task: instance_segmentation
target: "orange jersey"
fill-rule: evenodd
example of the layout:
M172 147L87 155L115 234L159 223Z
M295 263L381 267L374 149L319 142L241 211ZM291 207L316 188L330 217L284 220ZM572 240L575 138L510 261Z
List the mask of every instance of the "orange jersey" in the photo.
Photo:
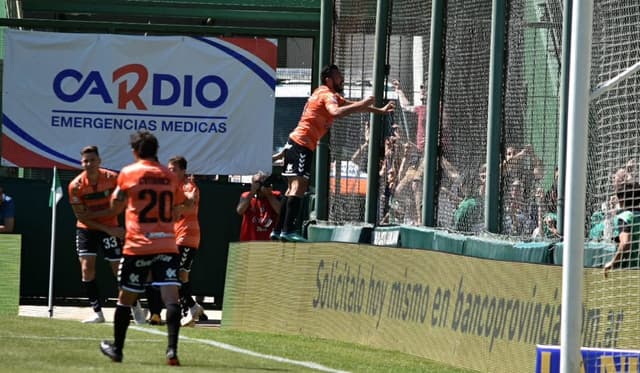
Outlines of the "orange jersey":
M176 235L176 243L180 246L185 246L197 249L199 247L200 239L200 228L198 218L199 194L199 190L196 184L187 179L182 184L182 188L185 193L194 192L194 201L195 209L189 212L181 214L179 218L175 223L174 228Z
M112 193L116 186L117 174L112 171L100 168L99 171L97 183L93 185L87 177L86 171L84 171L71 181L68 187L70 205L80 205L84 206L86 210L93 212L104 210L110 208L110 198ZM118 227L118 222L117 215L95 218L94 220L102 224L113 227ZM89 228L83 223L78 220L76 226L79 228Z
M333 91L325 85L320 85L312 94L307 101L300 120L297 126L289 136L296 143L310 150L314 151L320 138L323 137L333 124L334 117L329 112L328 108L334 106L338 107L345 103L345 99L337 93Z
M123 253L127 255L143 255L167 253L178 253L174 231L173 207L184 202L184 195L175 175L164 166L156 162L144 160L139 161L123 168L118 176L117 185L119 189L127 194L127 202L125 214L126 235Z

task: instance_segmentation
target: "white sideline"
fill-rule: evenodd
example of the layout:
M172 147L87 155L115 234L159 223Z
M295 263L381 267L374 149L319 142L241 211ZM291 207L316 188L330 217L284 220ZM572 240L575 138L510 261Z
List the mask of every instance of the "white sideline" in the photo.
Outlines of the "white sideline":
M301 361L294 360L272 355L264 354L248 350L224 343L208 340L187 337L185 336L180 336L180 340L192 341L201 343L222 349L243 354L268 360L300 366L325 372L336 373L349 373L346 371L338 370L324 366L323 365L311 362ZM166 333L158 330L135 326L130 326L130 329L153 334L166 336Z

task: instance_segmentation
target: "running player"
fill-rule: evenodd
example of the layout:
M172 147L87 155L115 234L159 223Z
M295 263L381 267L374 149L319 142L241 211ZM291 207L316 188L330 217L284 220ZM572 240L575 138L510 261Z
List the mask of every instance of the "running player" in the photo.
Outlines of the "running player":
M123 256L119 269L118 281L120 289L114 317L114 342L102 341L100 350L114 362L121 362L123 358L123 349L129 322L129 308L145 290L144 283L151 272L152 285L160 288L162 299L166 307L166 320L168 335L168 344L166 355L167 365L180 365L177 354L180 323L179 286L180 281L177 275L180 261L174 230L175 216L179 215L184 207L184 193L174 174L157 161L158 142L155 136L148 131L132 134L130 143L135 159L134 163L123 168L118 176L116 190L112 193L111 205L114 210L121 212L126 208L125 217L126 231Z

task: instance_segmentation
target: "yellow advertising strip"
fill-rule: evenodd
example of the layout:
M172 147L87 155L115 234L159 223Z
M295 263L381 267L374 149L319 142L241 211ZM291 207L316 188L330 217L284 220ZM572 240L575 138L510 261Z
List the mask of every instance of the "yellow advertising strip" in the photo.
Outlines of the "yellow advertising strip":
M557 345L560 337L562 268L557 266L487 260L433 251L390 248L344 243L308 243L302 244L252 242L230 244L225 290L223 327L238 330L305 335L357 343L390 350L396 350L462 367L483 371L513 373L535 371L536 344ZM603 281L601 269L586 269L585 274L585 289L597 288L595 294L585 294L583 338L585 346L608 348L638 348L640 283L637 271L614 271L609 280Z

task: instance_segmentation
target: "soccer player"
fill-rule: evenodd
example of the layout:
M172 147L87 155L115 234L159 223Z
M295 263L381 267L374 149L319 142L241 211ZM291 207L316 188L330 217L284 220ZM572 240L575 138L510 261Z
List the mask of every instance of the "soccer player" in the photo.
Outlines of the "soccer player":
M321 72L321 79L322 83L309 97L297 126L290 134L285 149L285 156L283 176L287 177L288 186L279 216L283 226L278 225L276 231L281 230L280 239L287 241L306 241L303 237L296 233L295 222L301 208L302 198L308 189L313 155L318 142L326 133L332 125L335 118L343 117L356 112L369 112L379 114L388 113L394 111L394 105L391 101L381 108L374 107L375 98L371 96L356 102L349 101L342 96L344 85L344 78L339 68L335 65L324 66Z
M176 221L174 226L176 235L176 241L180 254L180 262L179 277L182 284L180 291L180 300L187 313L181 321L181 326L193 326L200 318L204 313L204 308L193 299L192 294L192 290L189 276L194 258L199 247L200 239L200 228L198 218L198 211L200 195L197 185L186 175L187 165L187 160L181 156L172 157L168 162L168 169L175 174L183 191L189 207L184 209Z
M112 194L111 207L118 212L125 211L126 235L118 279L120 289L114 317L114 342L101 341L100 350L114 362L121 362L123 358L123 349L129 322L129 309L139 295L145 291L144 283L150 272L153 286L159 287L162 299L166 307L166 322L168 334L168 344L166 355L167 365L180 365L177 354L180 323L179 286L180 281L177 275L180 261L174 230L175 217L179 215L184 207L184 194L176 176L157 160L158 141L154 135L146 131L132 134L130 143L136 162L123 168L118 176L116 188Z
M71 181L68 187L70 202L73 211L77 218L76 231L76 249L81 269L82 283L84 290L95 313L93 317L82 321L86 323L101 323L105 322L102 306L96 281L96 257L99 250L104 259L110 262L112 272L116 277L119 263L122 256L122 240L125 231L118 225L117 215L110 210L110 196L116 185L117 173L100 167L101 163L98 148L94 146L86 146L81 151L81 165L84 171ZM131 311L137 324L145 323L145 315L138 302Z

